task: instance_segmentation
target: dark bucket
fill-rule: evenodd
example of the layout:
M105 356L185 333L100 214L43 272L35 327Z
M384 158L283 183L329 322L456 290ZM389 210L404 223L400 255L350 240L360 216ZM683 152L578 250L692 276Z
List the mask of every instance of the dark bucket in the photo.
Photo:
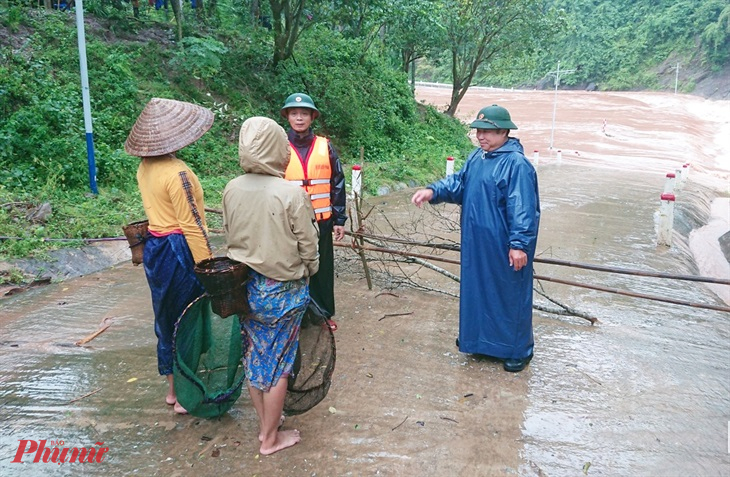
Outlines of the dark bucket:
M136 266L143 263L143 257L144 243L147 236L149 223L147 219L142 221L134 222L122 227L132 253L132 263Z
M211 298L211 306L214 313L223 318L236 314L243 315L248 312L248 303L245 285L248 277L248 267L244 264L226 257L217 257L199 262L194 269L197 277Z

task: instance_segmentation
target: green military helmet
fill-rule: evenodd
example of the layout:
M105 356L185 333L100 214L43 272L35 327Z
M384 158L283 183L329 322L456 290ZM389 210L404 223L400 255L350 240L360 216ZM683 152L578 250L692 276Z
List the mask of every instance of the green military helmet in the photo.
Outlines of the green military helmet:
M476 119L471 123L470 127L480 129L519 129L511 120L509 112L503 107L502 107L495 104L490 106L482 108L477 115Z
M309 95L302 93L295 93L287 97L284 105L279 112L285 119L287 116L287 109L292 108L304 108L313 110L313 119L315 119L319 116L319 112L312 99Z

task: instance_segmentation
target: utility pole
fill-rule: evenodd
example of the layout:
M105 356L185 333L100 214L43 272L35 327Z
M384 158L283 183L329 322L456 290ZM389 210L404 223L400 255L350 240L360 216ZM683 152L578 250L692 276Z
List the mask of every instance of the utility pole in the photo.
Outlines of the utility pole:
M77 37L80 62L80 68L82 91L82 96L87 148L87 157L89 172L89 182L92 193L98 194L96 179L96 171L91 114L87 62L83 9L83 0L76 0L75 4L76 8L76 15Z
M677 94L678 84L678 75L680 67L680 63L678 62L676 67L675 70L675 88L674 92L675 96Z
M549 149L552 150L554 141L554 135L556 116L557 100L558 86L559 88L561 74L569 74L577 71L573 69L560 71L560 61L558 61L556 71L547 73L555 77L555 89L553 110L551 131L550 144Z

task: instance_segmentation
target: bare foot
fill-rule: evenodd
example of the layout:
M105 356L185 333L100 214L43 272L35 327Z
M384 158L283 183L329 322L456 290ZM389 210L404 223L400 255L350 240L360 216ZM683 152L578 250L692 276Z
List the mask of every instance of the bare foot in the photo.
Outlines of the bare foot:
M270 455L276 452L295 445L301 440L299 430L288 430L286 431L277 431L276 438L274 444L270 447L265 448L262 444L260 448L260 453L264 455Z
M176 397L173 393L173 395L168 394L165 399L166 404L169 405L173 405L177 402Z
M188 414L187 410L176 401L174 404L174 412L181 415Z
M283 425L285 421L285 416L286 415L282 414L279 421L279 425L278 428L280 429ZM261 434L259 434L258 438L260 442L263 442L263 435Z

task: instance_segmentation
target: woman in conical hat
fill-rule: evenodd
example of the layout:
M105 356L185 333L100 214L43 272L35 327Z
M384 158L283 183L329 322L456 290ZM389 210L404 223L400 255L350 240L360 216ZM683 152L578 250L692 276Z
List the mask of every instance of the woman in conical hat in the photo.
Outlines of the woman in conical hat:
M165 403L174 406L175 412L182 414L187 412L177 401L173 383L173 342L174 324L187 305L204 292L194 272L195 263L212 257L204 211L203 190L195 173L181 160L176 157L176 152L199 139L212 125L214 117L210 110L190 103L166 99L152 98L136 121L124 145L127 153L141 158L137 173L137 181L147 217L149 221L148 234L144 247L143 262L146 276L150 287L155 318L155 332L158 339L157 352L159 373L167 377L169 386Z

